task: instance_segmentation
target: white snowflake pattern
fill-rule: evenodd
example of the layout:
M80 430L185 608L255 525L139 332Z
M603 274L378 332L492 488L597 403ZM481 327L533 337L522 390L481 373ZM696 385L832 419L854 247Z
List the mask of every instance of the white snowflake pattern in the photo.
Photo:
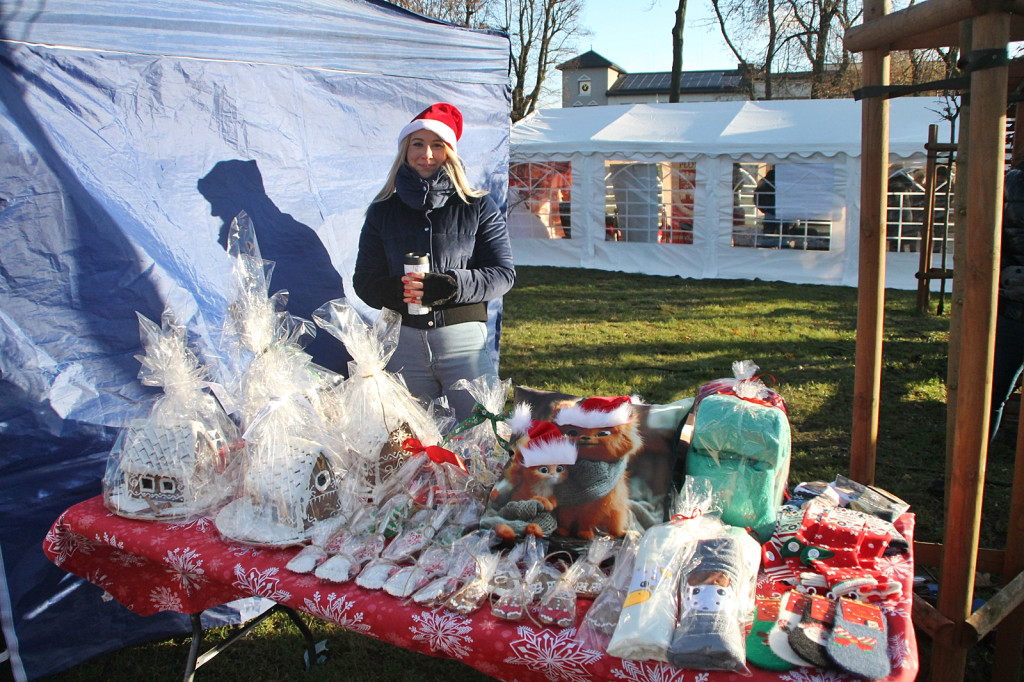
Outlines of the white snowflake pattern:
M205 533L214 527L214 521L209 517L201 517L182 523L169 524L168 527L174 530L185 530L192 529L202 533Z
M349 611L355 606L355 601L350 601L333 593L328 594L326 605L320 602L321 596L319 590L313 594L313 599L304 598L304 610L317 617L336 623L347 630L367 633L370 629L369 624L363 623L364 613L360 612L353 613Z
M205 571L202 567L203 562L198 552L189 547L183 549L179 548L168 550L165 562L170 565L169 571L172 575L172 579L180 585L188 594L192 594L194 589L199 589L206 580Z
M113 581L104 573L103 573L98 570L89 573L83 577L89 582L103 588L106 592L113 585Z
M105 532L100 535L96 535L95 538L98 542L111 546L117 549L123 550L124 546L123 542L117 539L116 535L110 534Z
M292 597L290 592L280 589L279 584L279 579L274 577L279 569L275 566L262 571L254 568L248 571L240 564L236 564L234 568L235 580L232 585L244 591L279 602L286 602Z
M110 561L115 564L125 567L140 567L146 565L147 561L138 555L124 551L116 550L110 553Z
M183 610L181 601L177 594L170 588L165 586L154 588L149 597L151 603L160 611L173 611L180 612Z
M87 538L72 532L62 525L63 515L45 535L45 542L54 557L54 564L60 566L78 551L84 554L90 554L94 551L96 544Z
M801 667L780 675L778 679L790 682L842 682L850 678L836 671L813 667Z
M683 682L685 678L683 671L661 662L647 662L622 659L621 668L610 671L614 678L631 682ZM699 673L695 680L701 682Z
M458 615L448 611L441 611L435 612L425 611L418 615L412 615L413 620L419 625L410 627L414 641L427 642L433 652L440 651L449 657L462 658L468 656L473 639L469 635L472 631L471 621L467 618Z
M886 614L892 618L903 620L907 620L909 617L909 612L907 606L907 604L902 601L885 601L878 605Z
M904 582L909 575L912 568L912 564L908 558L901 554L878 557L875 562L876 569L889 578Z
M239 544L233 544L228 547L228 551L237 558L241 558L249 555L252 559L260 556L261 552L258 548Z
M537 631L528 626L521 626L516 630L520 638L509 643L516 656L506 658L505 663L523 665L531 670L542 673L553 682L568 680L572 682L586 682L592 678L587 666L602 657L601 652L585 649L575 642L575 628L570 628L559 631L545 630Z
M907 662L911 657L911 648L905 633L892 634L888 639L888 650L890 661L893 667L901 669L904 668Z

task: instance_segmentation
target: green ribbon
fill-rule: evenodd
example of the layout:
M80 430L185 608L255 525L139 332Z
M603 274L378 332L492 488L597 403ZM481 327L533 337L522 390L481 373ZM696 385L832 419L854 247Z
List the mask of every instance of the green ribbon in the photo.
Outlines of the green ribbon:
M451 442L455 436L487 421L491 422L490 423L496 439L501 446L506 450L509 446L509 442L498 434L497 425L499 421L507 421L512 415L512 410L506 410L498 414L491 413L480 403L476 403L469 417L455 426L445 438L445 443Z

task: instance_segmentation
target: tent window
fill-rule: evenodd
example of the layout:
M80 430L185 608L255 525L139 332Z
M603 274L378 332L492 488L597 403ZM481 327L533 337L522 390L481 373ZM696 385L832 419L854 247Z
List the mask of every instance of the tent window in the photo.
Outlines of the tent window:
M571 196L572 174L571 162L525 162L509 164L509 230L512 237L529 237L554 239L571 238Z
M696 168L694 163L663 162L659 163L642 163L607 161L605 169L606 203L606 241L672 244L692 244Z
M887 202L887 249L892 252L919 252L925 220L925 210L927 195L925 184L925 168L918 166L897 164L889 167ZM952 252L953 236L951 228L952 184L948 182L948 167L939 164L935 183L932 240L932 253Z
M732 245L736 247L808 250L831 250L832 224L831 216L834 191L833 166L827 163L774 164L734 163L733 168L733 232Z

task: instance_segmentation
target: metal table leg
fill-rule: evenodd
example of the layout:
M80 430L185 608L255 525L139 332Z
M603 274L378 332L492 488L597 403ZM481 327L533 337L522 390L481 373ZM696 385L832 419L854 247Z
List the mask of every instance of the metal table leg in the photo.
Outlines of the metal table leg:
M201 613L190 614L193 631L189 654L185 670L184 682L193 682L195 671L229 646L247 634L256 626L263 621L278 612L284 612L302 633L306 643L305 664L307 672L313 664L318 664L322 662L318 653L318 644L314 641L312 633L296 611L287 606L280 604L276 604L268 610L245 623L241 628L233 632L221 642L213 646L200 656L199 651L203 637L203 629L201 623Z

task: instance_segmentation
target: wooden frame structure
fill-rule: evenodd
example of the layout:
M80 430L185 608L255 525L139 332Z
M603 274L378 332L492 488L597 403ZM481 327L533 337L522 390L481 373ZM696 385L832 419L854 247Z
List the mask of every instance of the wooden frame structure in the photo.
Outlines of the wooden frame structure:
M965 213L957 214L958 261L955 269L951 325L949 404L951 444L947 458L945 531L942 545L917 543L914 554L920 564L941 566L938 609L920 599L914 601L914 626L933 638L930 680L963 679L968 649L999 624L993 680L1019 680L1024 642L1024 444L1024 429L1019 429L1006 551L979 550L979 532L987 453L1004 170L1008 64L1007 44L1024 36L1024 3L1019 0L927 0L893 14L888 0L865 0L863 24L846 31L846 49L863 54L863 85L871 93L889 85L889 53L898 50L959 46L970 78L969 99L961 109L961 132L958 144L958 180L966 183ZM884 95L866 97L863 104L859 301L850 475L854 480L874 482L881 377L886 219L886 171L888 160L888 99ZM1005 587L977 611L972 613L975 570L982 569L1002 574Z

